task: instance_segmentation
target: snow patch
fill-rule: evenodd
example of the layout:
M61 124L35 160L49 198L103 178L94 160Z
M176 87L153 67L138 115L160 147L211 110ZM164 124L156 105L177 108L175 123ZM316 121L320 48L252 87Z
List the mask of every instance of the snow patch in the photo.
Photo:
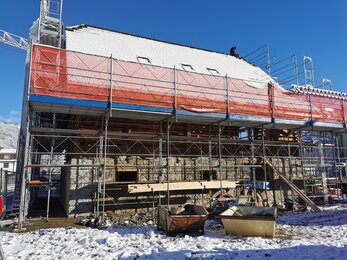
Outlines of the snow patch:
M178 235L174 237L169 237L152 225L123 227L109 227L105 229L90 229L62 228L41 230L28 233L19 234L7 232L0 232L0 241L8 259L119 259L185 259L189 258L228 259L234 258L241 259L266 259L270 257L274 259L327 259L347 259L347 208L327 208L323 212L315 213L287 214L278 216L277 233L276 238L225 236L220 224L211 220L207 221L205 234L201 236L187 235Z

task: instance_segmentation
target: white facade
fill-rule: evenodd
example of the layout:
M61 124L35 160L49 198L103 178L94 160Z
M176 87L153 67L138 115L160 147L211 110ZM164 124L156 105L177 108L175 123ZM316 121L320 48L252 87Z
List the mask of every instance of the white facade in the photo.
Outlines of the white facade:
M170 68L176 67L176 69L186 70L199 73L219 75L242 80L253 87L260 88L267 87L268 82L274 82L269 75L259 68L242 59L226 54L165 42L128 34L95 27L87 25L80 25L66 28L66 49L68 50L91 54L108 57L112 56L113 58L126 61L139 62Z
M16 170L16 166L17 162L16 157L16 149L0 149L0 169L2 169L4 171L15 172Z

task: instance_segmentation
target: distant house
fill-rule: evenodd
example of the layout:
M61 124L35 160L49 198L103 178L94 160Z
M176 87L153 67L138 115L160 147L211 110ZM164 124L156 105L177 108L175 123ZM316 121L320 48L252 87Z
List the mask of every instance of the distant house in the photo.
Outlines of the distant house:
M1 149L0 147L0 169L2 169L4 171L15 172L16 170L16 161L17 163L16 154L16 149Z

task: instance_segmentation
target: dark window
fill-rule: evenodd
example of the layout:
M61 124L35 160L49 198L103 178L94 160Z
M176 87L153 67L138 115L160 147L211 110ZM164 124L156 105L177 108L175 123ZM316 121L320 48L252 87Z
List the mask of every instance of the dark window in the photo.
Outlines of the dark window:
M210 175L212 174L212 180L216 180L217 178L217 172L214 170L213 169L211 174L211 171L209 170L204 170L202 171L201 172L202 180L206 180L209 181L210 179Z
M136 171L117 171L116 174L116 182L137 182L138 180L138 172Z

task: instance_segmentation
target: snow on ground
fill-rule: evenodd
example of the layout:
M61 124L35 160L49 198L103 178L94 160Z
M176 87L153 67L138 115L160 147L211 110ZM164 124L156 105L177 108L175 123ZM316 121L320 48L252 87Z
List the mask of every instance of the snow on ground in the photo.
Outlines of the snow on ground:
M276 238L271 239L256 237L225 236L219 224L213 221L207 221L205 235L198 236L188 235L178 235L174 237L168 237L151 225L146 226L112 227L105 229L85 229L67 228L49 229L20 234L7 232L0 232L0 241L8 259L115 259L121 258L128 259L185 259L189 258L220 259L341 259L347 259L347 208L329 208L319 213L305 213L284 215L278 217Z

